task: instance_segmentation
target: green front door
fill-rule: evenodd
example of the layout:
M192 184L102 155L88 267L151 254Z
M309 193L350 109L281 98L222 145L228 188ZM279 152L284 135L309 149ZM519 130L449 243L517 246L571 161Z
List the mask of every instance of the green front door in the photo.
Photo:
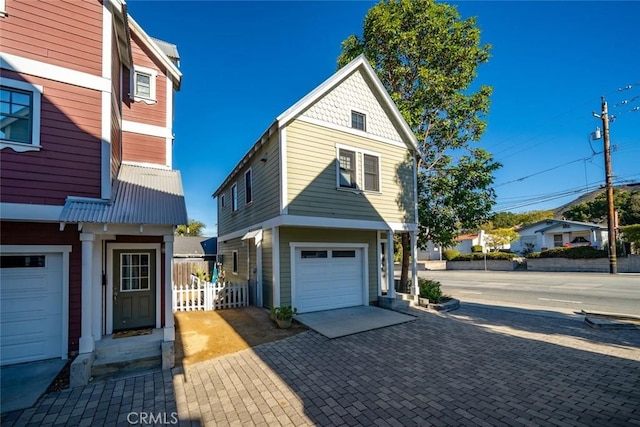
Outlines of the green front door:
M156 265L156 250L137 250L113 250L113 330L117 331L155 326L156 310L156 279L155 275Z

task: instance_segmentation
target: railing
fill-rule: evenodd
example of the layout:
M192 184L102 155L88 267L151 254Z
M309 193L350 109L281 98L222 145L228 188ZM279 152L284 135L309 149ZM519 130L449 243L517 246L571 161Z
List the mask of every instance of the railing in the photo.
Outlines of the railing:
M196 276L192 276L190 285L178 285L173 287L173 311L188 311L203 310L208 311L229 308L243 307L248 305L248 286L246 283L242 284L233 284L226 282L222 283L220 282L212 283L199 280Z

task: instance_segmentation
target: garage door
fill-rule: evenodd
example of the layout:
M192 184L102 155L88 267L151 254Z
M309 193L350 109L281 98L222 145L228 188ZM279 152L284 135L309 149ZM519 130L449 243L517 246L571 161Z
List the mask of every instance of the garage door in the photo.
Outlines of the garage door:
M300 313L363 305L365 304L365 290L362 248L303 248L296 249L294 287L294 304Z
M23 255L3 254L0 272L0 363L3 365L61 357L62 351L62 254L35 254Z

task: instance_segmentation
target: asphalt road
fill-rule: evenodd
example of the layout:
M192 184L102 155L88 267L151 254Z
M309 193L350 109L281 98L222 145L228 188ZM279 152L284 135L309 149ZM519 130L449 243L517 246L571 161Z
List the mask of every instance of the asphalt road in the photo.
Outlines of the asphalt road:
M434 279L441 282L443 292L465 302L473 302L481 304L507 306L564 312L580 312L580 311L640 316L640 274L619 274L615 275L595 273L514 272L472 271L434 271L419 271L419 277Z

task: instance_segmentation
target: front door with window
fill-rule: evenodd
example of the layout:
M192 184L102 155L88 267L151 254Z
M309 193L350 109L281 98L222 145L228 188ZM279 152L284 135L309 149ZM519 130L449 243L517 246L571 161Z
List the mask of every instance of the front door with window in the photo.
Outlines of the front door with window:
M156 250L113 250L113 330L116 331L155 326L156 310L156 279L155 275L156 265Z

